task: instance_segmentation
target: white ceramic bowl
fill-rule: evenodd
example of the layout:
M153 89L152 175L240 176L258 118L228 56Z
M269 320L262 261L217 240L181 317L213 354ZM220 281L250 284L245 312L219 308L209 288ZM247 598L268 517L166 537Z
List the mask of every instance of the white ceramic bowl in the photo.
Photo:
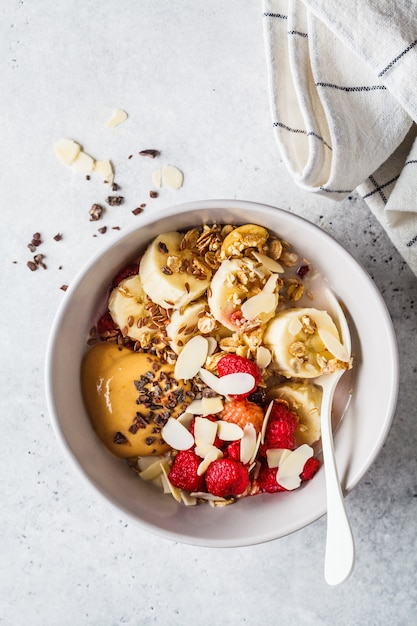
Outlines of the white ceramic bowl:
M326 509L324 472L322 467L313 479L294 492L260 495L243 499L231 506L218 508L208 506L186 507L138 478L126 464L110 455L93 432L83 404L80 387L80 366L93 316L113 276L155 236L163 232L212 222L241 224L247 222L258 223L278 233L311 261L312 265L324 274L347 308L351 326L355 364L349 382L353 391L351 401L335 432L335 449L343 488L348 492L360 481L378 454L388 433L396 404L398 384L398 358L396 342L390 318L382 298L369 276L348 252L326 233L302 218L276 208L250 202L227 200L215 200L190 203L171 207L158 220L146 213L140 217L140 226L125 234L92 259L72 283L58 312L51 332L46 364L46 392L50 415L58 439L73 465L92 487L125 516L155 534L176 541L202 546L231 547L255 544L278 538L304 527L324 514Z

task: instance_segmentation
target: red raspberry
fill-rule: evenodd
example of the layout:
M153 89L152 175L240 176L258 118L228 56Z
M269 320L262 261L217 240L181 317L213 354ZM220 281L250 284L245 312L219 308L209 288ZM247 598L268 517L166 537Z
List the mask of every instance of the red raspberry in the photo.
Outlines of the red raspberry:
M256 478L254 481L254 488L257 488L257 492L275 493L277 492L288 491L278 483L276 478L277 472L277 468L270 468L266 465L262 465Z
M265 456L267 448L285 448L293 450L295 446L295 442L294 433L297 427L297 421L296 416L288 407L286 403L275 400L269 418L265 434L264 442L260 447L260 453Z
M300 475L302 481L307 481L313 478L313 477L321 466L321 462L316 457L312 457L307 460L305 464L302 472Z
M264 417L264 411L260 406L247 400L233 400L229 402L226 402L222 411L219 415L220 419L228 422L232 422L238 424L243 429L247 423L252 423L257 433L261 430Z
M240 462L231 458L223 458L212 462L206 471L205 478L208 491L212 494L221 497L234 496L242 494L249 485L249 477L247 468Z
M241 441L237 440L228 445L227 448L227 453L229 457L235 460L240 461L240 442Z
M255 380L254 387L246 393L242 394L230 394L231 397L237 400L240 400L245 398L255 391L262 377L260 370L254 362L246 358L233 354L228 354L220 359L217 365L218 372L220 377L230 374L237 373L247 373L252 375Z
M205 491L205 481L204 476L198 476L197 471L202 459L190 449L188 450L179 451L168 475L170 482L177 488L192 492L195 491Z
M139 264L137 263L132 263L120 271L114 278L112 282L112 287L115 287L120 284L121 281L134 275L137 275L139 271Z
M99 335L106 331L116 330L116 327L111 316L109 312L107 311L106 313L101 316L97 323L97 328Z

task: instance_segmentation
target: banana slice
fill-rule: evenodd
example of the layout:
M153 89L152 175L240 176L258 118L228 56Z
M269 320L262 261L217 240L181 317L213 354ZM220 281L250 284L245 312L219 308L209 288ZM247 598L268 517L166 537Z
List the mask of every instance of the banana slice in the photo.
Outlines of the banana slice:
M210 287L208 298L210 310L215 319L228 329L234 331L244 330L245 323L249 321L253 324L264 324L274 316L278 301L279 282L275 283L271 292L268 280L272 273L258 262L246 257L223 261L213 277ZM245 318L245 309L248 316Z
M273 364L279 373L286 377L311 378L339 369L349 369L349 358L340 341L338 330L329 314L325 311L312 308L293 308L278 313L269 323L264 334L264 345L271 351Z
M225 238L221 246L220 259L226 259L232 257L241 256L243 251L248 248L256 248L258 252L262 252L263 248L267 241L269 236L268 231L263 227L253 224L246 224L233 229Z
M148 301L139 276L135 275L122 280L112 291L109 298L108 306L111 317L115 323L126 335L135 340L140 342L142 347L147 348L150 340L155 334L157 329L150 328L148 324L152 323L152 319L149 312L145 307Z
M141 260L139 273L145 293L150 297L152 301L162 306L177 309L181 308L200 297L209 286L212 272L204 262L204 260L189 249L181 250L181 242L184 236L175 230L158 236L151 242Z
M166 328L167 334L172 348L176 354L179 354L185 344L190 338L199 333L198 324L201 315L205 310L207 306L207 300L202 298L192 303L180 310L175 310L172 314L170 321Z
M321 435L320 415L322 391L319 387L307 382L294 382L296 381L281 384L270 389L268 393L269 398L276 398L284 400L288 403L289 407L299 417L298 426L295 434L298 445L305 444L311 445L319 439Z

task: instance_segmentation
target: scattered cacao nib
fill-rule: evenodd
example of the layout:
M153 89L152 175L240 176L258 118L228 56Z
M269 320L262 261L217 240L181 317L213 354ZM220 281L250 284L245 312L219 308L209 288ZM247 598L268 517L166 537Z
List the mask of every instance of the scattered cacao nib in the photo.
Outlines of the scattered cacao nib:
M37 232L33 234L32 238L32 242L34 246L40 245L41 242L42 244L41 237L41 236L39 232Z
M29 242L28 247L31 252L35 252L36 250L36 246L31 243L30 244Z
M46 266L44 262L43 263L44 255L42 254L38 254L34 256L34 259L33 259L36 265L41 267L46 270Z
M124 434L119 431L117 432L116 432L113 438L113 442L116 444L121 445L128 443L128 440Z
M86 176L86 180L89 181L91 179L90 175L87 174Z
M142 207L138 207L133 210L132 209L132 214L137 215L141 214L143 212L143 208Z
M165 243L161 241L158 244L158 248L160 252L166 254L168 253L168 249Z
M120 187L117 183L113 182L111 188L113 192L114 190L114 192L119 190L120 188Z
M32 271L38 270L37 269L38 267L35 262L31 261L28 261L27 263L27 267Z
M156 191L152 190L150 190L149 193L150 198L156 198L158 197L158 193Z
M104 210L102 206L98 204L93 204L91 207L89 212L90 216L90 221L98 221L101 217L103 213L103 209Z
M63 237L61 233L57 233L54 237L55 242L56 241L58 241L62 240Z
M309 265L305 264L305 265L300 266L297 271L297 275L301 278L305 278L304 277L310 270L310 269Z
M133 434L136 434L139 429L140 428L138 424L135 423L131 425L128 430Z
M144 156L152 158L155 158L159 156L160 154L161 153L157 150L153 149L147 149L139 152L140 157L141 156Z
M68 285L64 284L62 285L61 285L60 289L64 291L66 291L68 289Z
M156 437L152 436L148 437L145 440L146 445L150 446L151 445L156 441Z
M106 199L107 204L109 204L109 206L120 206L124 201L124 197L122 196L108 196Z
M118 226L113 226L112 229L115 230L120 230L120 227Z
M128 156L128 160L129 159L133 158L133 154L131 154Z
M101 234L105 234L107 230L107 227L105 226L98 228L98 232Z

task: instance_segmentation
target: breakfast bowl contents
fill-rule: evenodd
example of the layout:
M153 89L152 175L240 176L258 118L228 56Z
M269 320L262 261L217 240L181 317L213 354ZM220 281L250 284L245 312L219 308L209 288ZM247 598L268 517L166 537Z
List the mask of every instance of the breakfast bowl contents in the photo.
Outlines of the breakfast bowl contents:
M105 498L144 528L167 538L200 545L223 546L247 545L275 539L303 527L325 513L325 492L320 439L321 390L314 379L340 369L344 373L334 398L333 417L336 455L344 491L352 490L374 460L387 434L395 404L397 385L396 346L388 314L371 280L343 248L315 226L291 214L259 204L233 201L209 201L173 207L157 221L143 214L140 227L118 239L84 269L69 288L52 330L46 369L47 395L53 424L58 437L75 466ZM344 351L336 318L324 296L330 286L346 309L353 340L352 359ZM374 345L382 346L385 358L375 352Z
M223 506L245 496L294 490L313 477L321 465L312 446L320 440L321 389L308 380L336 370L347 371L352 365L340 341L339 332L329 312L301 304L305 299L314 304L314 291L320 291L320 282L309 290L309 275L315 275L311 264L276 234L257 224L213 224L159 234L113 278L105 307L90 330L89 345L81 367L81 383L86 408L97 435L112 454L126 460L141 479L149 481L187 506L207 501L213 506Z

